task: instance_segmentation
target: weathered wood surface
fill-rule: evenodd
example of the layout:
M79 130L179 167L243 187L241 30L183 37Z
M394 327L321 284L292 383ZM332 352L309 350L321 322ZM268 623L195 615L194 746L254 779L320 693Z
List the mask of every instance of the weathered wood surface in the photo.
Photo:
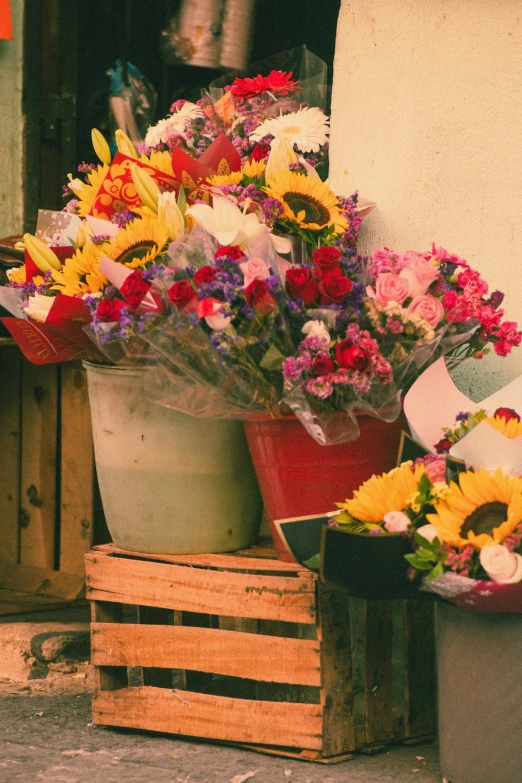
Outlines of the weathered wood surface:
M22 372L22 360L18 347L5 347L0 353L0 555L4 560L15 563L19 561L20 483L21 416ZM0 338L3 342L8 338Z
M315 592L314 583L311 578L241 574L157 563L101 555L94 552L86 556L87 596L90 600L110 601L175 609L215 615L223 615L304 623L315 623Z
M436 728L435 700L436 686L434 602L426 601L405 601L403 605L404 631L405 700L404 735L406 739L434 735Z
M279 637L209 628L177 626L114 624L103 625L95 623L92 627L92 664L99 666L112 665L175 668L192 670L264 681L316 686L321 685L319 650L318 641Z
M321 709L319 705L297 704L286 702L272 702L230 698L180 690L173 691L163 688L139 687L97 692L93 700L93 720L96 724L126 727L223 740L314 749L321 749Z
M392 680L392 604L388 601L366 601L364 610L365 630L365 701L366 723L366 743L371 744L394 739L394 726Z

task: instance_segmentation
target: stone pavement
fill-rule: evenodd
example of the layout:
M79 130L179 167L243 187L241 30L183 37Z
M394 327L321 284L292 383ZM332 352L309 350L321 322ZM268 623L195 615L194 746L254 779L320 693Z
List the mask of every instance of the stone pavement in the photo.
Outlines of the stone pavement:
M90 696L92 681L88 666L81 660L85 653L81 635L86 632L87 613L83 610L0 618L0 783L243 783L249 779L254 783L412 783L440 783L437 745L396 746L383 753L372 756L357 754L350 761L328 766L269 756L223 745L174 738L170 736L93 726L91 721ZM17 663L7 677L5 660ZM20 669L20 659L26 655L26 665Z

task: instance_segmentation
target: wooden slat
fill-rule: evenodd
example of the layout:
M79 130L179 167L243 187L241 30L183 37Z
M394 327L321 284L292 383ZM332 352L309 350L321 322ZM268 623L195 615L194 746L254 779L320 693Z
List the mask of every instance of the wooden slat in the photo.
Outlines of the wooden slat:
M355 749L355 725L353 705L353 678L351 653L350 622L347 596L341 590L329 589L318 583L318 621L317 632L321 647L320 665L321 679L321 703L323 707L323 756L331 756L345 753Z
M89 599L168 608L218 615L249 617L307 623L315 623L315 597L314 582L304 578L276 577L226 572L206 571L202 569L105 556L93 553L86 556L87 586L87 595Z
M77 574L69 574L51 569L21 564L12 564L1 559L0 564L0 589L6 589L23 593L36 598L38 596L52 599L73 600L83 597L85 589L83 577Z
M178 668L264 681L308 685L320 685L319 658L319 646L317 641L296 639L199 627L150 625L145 628L129 624L92 624L92 664L97 665L133 666Z
M128 673L126 667L107 666L109 667L94 667L95 684L97 691L113 691L128 687ZM102 623L107 624L112 623L120 625L123 620L123 613L121 604L116 604L100 602L96 603L91 603L91 626L96 623Z
M308 571L304 570L302 566L296 563L288 563L277 560L275 556L275 550L271 550L275 557L267 558L256 558L233 554L170 555L160 554L135 553L120 549L111 543L94 547L94 551L109 554L119 554L129 558L133 557L144 560L198 567L215 568L227 570L250 571L258 571L291 574L310 574L311 579L313 575Z
M403 601L403 610L405 685L405 710L404 731L405 739L424 737L434 734L436 725L435 712L436 699L435 695L436 687L434 603L427 601Z
M20 430L22 377L22 359L18 347L5 347L0 354L0 543L0 551L4 560L16 563L19 559L20 478Z
M150 626L161 629L160 637L169 625L173 625L174 619L174 611L155 607L138 606L137 611L138 623L148 626L142 629L138 626L109 625L105 627L114 639L121 640L120 632L126 628L138 628L141 636L148 640L151 630ZM147 667L142 672L143 685L163 687L172 687L172 667L159 668L160 664L136 663L122 665ZM91 626L92 633L91 652L92 654L92 646L99 643L99 638L95 633L95 626ZM134 652L135 645L134 640L130 638L126 647ZM113 650L109 648L109 654Z
M366 724L366 741L370 744L392 739L394 735L394 727L392 681L392 605L390 601L365 601L365 702Z
M173 691L161 688L139 687L112 691L102 691L96 694L93 700L93 720L95 724L117 726L206 738L314 749L321 749L321 707L316 705L260 701L222 697L186 691Z
M92 433L85 370L73 363L61 366L61 460L60 495L60 544L59 569L72 573L84 574L84 555L91 547L93 539L93 483L94 479Z
M58 369L55 365L35 366L24 360L23 367L22 429L21 509L20 561L25 564L53 568L55 563L56 483L57 432L58 422Z

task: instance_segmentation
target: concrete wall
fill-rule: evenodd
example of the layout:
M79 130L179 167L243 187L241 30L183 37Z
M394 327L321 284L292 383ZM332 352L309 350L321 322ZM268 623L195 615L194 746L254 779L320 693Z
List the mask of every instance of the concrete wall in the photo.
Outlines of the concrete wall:
M22 110L23 30L24 0L15 0L11 5L13 28L13 39L9 41L0 40L0 237L21 232L23 227L23 154L24 120Z
M350 172L344 191L356 189L379 204L365 225L361 238L363 251L385 245L399 251L429 248L433 241L468 259L497 287L507 292L506 313L522 322L522 6L519 0L343 0L339 17L334 75L331 142L331 181L339 186L343 169ZM522 372L522 348L505 361L492 357L463 366L459 383L465 387L475 383L478 397Z

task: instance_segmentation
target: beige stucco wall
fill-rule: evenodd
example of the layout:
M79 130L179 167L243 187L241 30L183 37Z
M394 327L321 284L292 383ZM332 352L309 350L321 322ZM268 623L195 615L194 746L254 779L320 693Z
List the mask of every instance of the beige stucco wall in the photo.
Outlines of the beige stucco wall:
M384 245L400 251L429 248L432 240L470 260L495 286L507 292L506 309L509 316L522 322L522 5L520 0L343 0L339 18L334 74L331 140L331 180L339 188L343 169L350 170L345 191L356 189L379 204L362 231L362 247L365 251ZM522 372L522 347L506 360L490 357L459 372L459 383L465 387L479 380L479 395Z
M13 40L0 40L0 237L21 232L23 227L22 161L23 149L22 143L24 123L22 113L22 37L24 0L17 0L11 3L13 29Z

